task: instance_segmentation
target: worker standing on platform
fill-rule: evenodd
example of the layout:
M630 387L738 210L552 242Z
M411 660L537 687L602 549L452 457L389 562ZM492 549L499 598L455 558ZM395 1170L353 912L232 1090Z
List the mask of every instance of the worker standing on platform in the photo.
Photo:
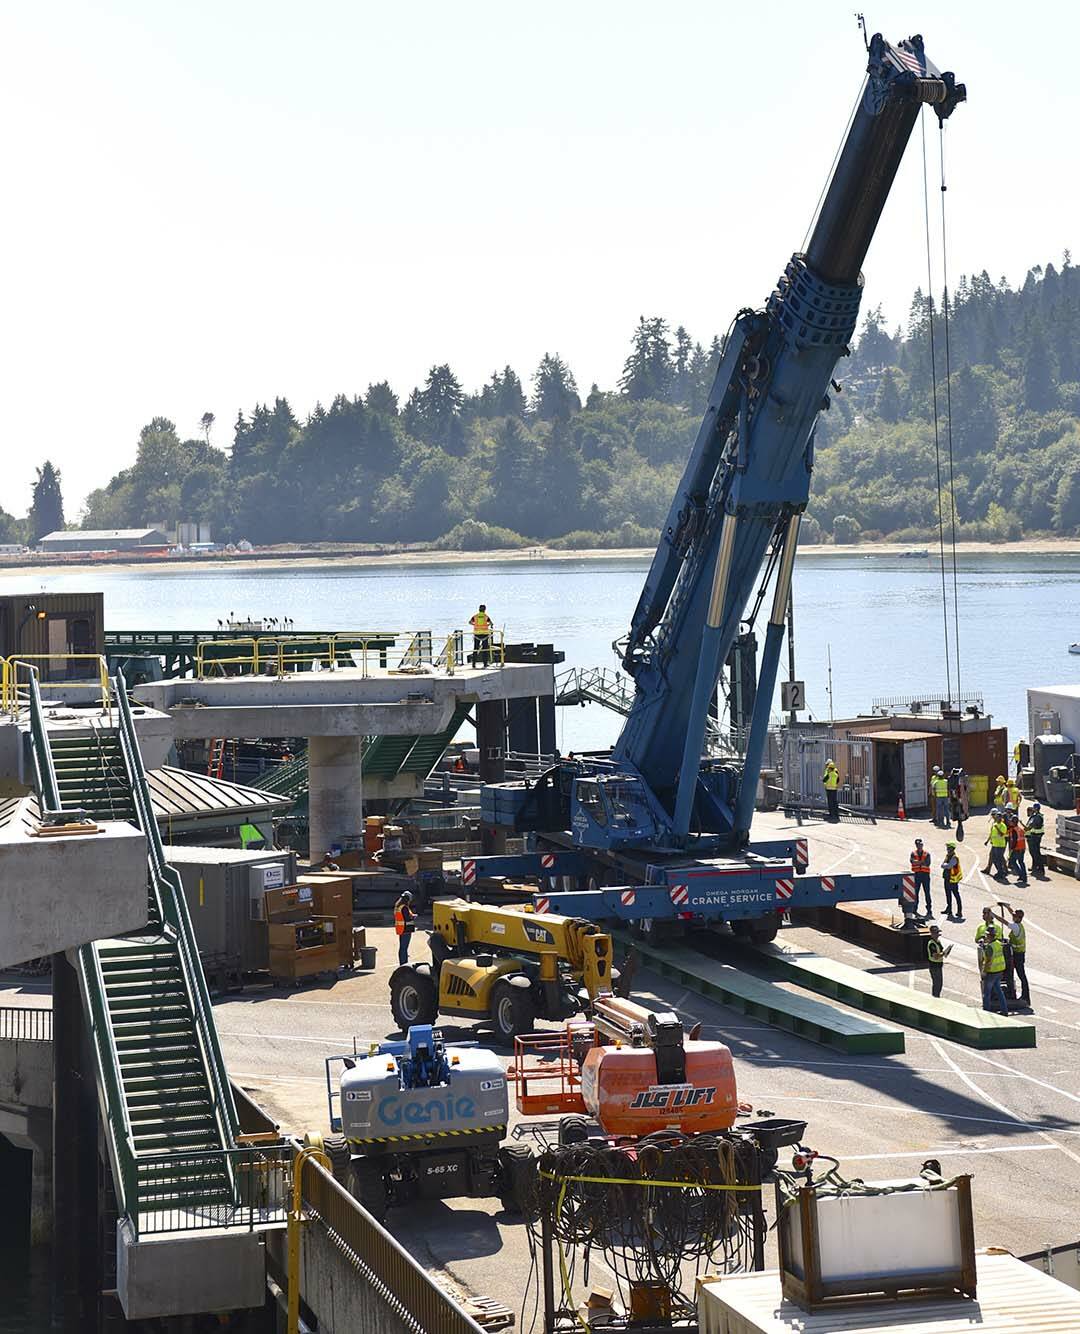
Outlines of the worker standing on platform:
M983 984L983 1009L990 1010L994 1001L999 1002L1002 1015L1007 1016L1009 1012L1006 998L1003 988L1003 980L1006 969L1006 959L1000 932L996 925L991 924L987 926L981 945Z
M475 666L479 658L485 666L490 665L491 658L492 622L485 605L480 603L478 611L470 618L470 623L473 633L473 645L470 661Z
M941 996L943 985L943 966L944 958L951 952L952 946L943 946L940 936L940 928L935 924L930 927L927 948L928 963L932 986L932 994L935 998Z
M1025 828L1019 818L1018 814L1013 814L1008 820L1008 834L1009 858L1008 869L1018 877L1017 886L1026 887L1028 883L1027 870L1025 860L1026 843Z
M394 921L395 931L398 937L398 960L400 966L408 963L409 945L414 929L414 923L417 915L412 906L412 892L405 890L394 905Z
M915 884L915 899L916 913L918 908L918 899L920 888L925 894L927 919L933 916L931 900L931 882L930 878L931 862L931 857L929 852L925 850L921 839L916 838L913 851L909 855L910 865Z
M934 802L934 811L933 820L934 824L942 828L949 828L949 790L948 779L938 766L934 766L930 784L931 792Z
M838 793L840 774L835 763L831 758L825 764L822 779L826 794L828 809L828 819L835 822L839 822Z
M1031 873L1036 879L1046 879L1046 870L1042 852L1042 840L1045 829L1044 820L1040 803L1036 801L1028 807L1026 822L1026 839L1031 856Z
M990 860L993 867L994 878L1000 881L1007 881L1007 871L1005 857L1008 844L1008 827L1000 810L995 810L988 837L986 841L990 846Z
M960 885L963 874L958 855L956 842L951 840L946 843L946 853L942 866L948 919L963 920L963 912L960 889ZM955 896L955 911L952 903Z
M1024 924L1024 909L1012 909L1011 904L1003 904L1004 909L1011 915L1012 920L1008 928L1010 951L1010 961L1007 969L1009 993L1015 995L1015 977L1019 978L1021 986L1019 1004L1026 1008L1031 1008L1029 985L1026 973L1026 928Z

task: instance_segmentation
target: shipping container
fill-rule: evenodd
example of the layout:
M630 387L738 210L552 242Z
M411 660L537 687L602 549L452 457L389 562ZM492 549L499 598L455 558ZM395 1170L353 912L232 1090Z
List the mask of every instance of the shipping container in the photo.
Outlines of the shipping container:
M36 668L43 682L98 680L97 667L81 656L104 654L103 594L99 592L58 594L43 593L0 596L0 657L23 657ZM78 654L81 660L64 660Z

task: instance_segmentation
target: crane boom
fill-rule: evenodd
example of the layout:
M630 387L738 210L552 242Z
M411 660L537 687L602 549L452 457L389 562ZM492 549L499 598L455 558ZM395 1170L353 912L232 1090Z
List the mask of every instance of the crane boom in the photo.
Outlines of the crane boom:
M966 97L966 88L927 60L921 35L893 44L876 33L869 43L866 78L804 254L794 253L763 309L739 311L729 331L704 415L624 641L615 646L636 686L632 705L609 759L592 756L562 762L534 783L485 786L481 799L484 822L532 835L531 852L515 860L523 873L561 875L588 881L588 893L565 890L557 901L568 912L647 918L670 896L667 912L745 919L767 939L794 891L791 876L806 869L805 840L793 839L751 844L749 835L777 673L801 516L808 502L817 417L828 405L836 363L850 351L862 292L861 267L920 109L929 105L943 122ZM742 765L702 759L707 716L721 670L755 589L763 596L771 578L773 593ZM844 897L867 899L900 895L900 875L845 877ZM825 875L801 891L803 902L833 902L837 883ZM513 857L471 861L472 872L511 873ZM571 859L586 863L584 876Z

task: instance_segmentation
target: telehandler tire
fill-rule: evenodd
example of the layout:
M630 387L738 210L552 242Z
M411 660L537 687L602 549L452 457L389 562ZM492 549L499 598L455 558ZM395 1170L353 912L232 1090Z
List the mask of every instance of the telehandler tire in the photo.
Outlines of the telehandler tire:
M537 1011L530 987L515 985L511 979L504 978L493 984L490 1005L490 1018L500 1041L507 1045L512 1045L515 1036L531 1032L535 1025Z
M402 1034L407 1034L410 1025L433 1024L438 1014L438 1000L436 986L430 965L424 964L411 965L405 964L395 970L390 979L391 1007L394 1020Z

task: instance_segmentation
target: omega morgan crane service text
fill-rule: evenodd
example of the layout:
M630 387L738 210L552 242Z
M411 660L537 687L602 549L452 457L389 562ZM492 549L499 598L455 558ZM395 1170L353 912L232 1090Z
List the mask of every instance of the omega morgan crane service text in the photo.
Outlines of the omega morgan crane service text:
M794 876L807 868L803 840L750 841L749 835L776 678L801 515L807 505L817 416L827 406L837 360L849 352L863 287L860 269L920 109L927 103L943 122L966 96L965 87L927 61L919 35L893 46L877 33L870 43L867 77L805 254L794 254L764 309L740 311L728 335L706 412L625 639L615 646L635 684L634 702L610 757L562 761L534 782L485 785L481 795L485 823L530 835L528 855L481 857L462 865L465 884L483 875L574 877L589 891L538 894L537 908L584 918L629 920L647 925L690 916L730 922L737 933L759 942L774 938L780 913L790 907L900 897L902 874ZM708 706L748 605L752 626L772 578L773 596L743 762L702 759Z

